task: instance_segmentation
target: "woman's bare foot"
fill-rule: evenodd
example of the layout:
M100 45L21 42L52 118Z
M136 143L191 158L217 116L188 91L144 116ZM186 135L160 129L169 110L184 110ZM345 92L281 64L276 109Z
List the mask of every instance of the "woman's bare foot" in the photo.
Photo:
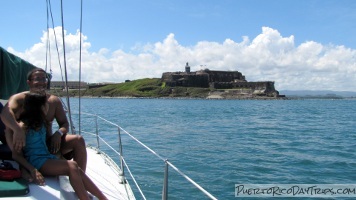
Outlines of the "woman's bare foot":
M35 181L38 185L43 186L45 185L45 180L41 173L36 169L32 170L31 173L32 177L34 177Z

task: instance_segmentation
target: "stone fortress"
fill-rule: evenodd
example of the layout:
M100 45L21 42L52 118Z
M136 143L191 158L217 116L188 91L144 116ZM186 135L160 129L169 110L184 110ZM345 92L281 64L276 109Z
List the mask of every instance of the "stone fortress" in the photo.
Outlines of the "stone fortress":
M209 88L213 90L210 95L229 97L237 97L235 96L244 97L284 97L284 95L279 95L279 92L275 89L273 81L248 82L245 77L241 72L237 71L215 71L207 69L201 70L194 72L190 72L190 67L188 63L186 63L185 70L184 72L167 72L163 73L161 78L162 82L165 82L166 86L174 87L178 86L185 87L194 87Z

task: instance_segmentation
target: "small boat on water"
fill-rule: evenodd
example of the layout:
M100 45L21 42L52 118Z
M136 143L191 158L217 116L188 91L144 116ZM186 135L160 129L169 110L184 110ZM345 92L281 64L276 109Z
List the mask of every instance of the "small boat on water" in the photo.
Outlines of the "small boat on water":
M141 199L146 199L144 192L140 189L140 185L136 180L124 158L121 140L121 135L126 134L133 140L153 154L164 163L165 167L162 173L164 175L162 187L162 199L168 199L168 170L172 169L187 180L187 184L190 184L202 192L202 196L205 196L211 199L217 199L180 170L165 158L164 158L118 125L97 115L88 113L83 113L79 112L78 115L86 115L88 119L92 120L91 124L95 124L91 131L82 130L79 128L79 134L83 136L87 144L87 166L86 173L109 199L118 199L129 200L138 198ZM48 200L55 199L78 199L73 189L70 184L67 176L58 176L54 177L45 177L46 185L41 187L34 183L29 183L20 177L13 180L0 180L0 199L44 199ZM13 94L27 90L26 79L27 72L36 67L30 63L8 52L4 49L0 47L0 95L1 103L5 104L7 99ZM112 134L118 135L115 141L117 141L116 145L113 145L103 137L100 132L98 120L101 120L106 125L99 124L106 127L111 126L118 131ZM10 163L14 169L18 169L18 165L12 158L9 148L5 144L0 144L0 158L3 163ZM68 116L71 127L75 127L71 118L72 113L69 108ZM131 183L136 186L134 194ZM67 106L63 103L64 107L69 107L69 100ZM132 182L129 183L127 174ZM191 197L197 199L201 197Z

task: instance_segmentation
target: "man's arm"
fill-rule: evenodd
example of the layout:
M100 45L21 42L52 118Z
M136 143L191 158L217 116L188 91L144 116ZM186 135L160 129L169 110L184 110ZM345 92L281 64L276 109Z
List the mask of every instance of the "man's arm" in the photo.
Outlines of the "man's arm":
M13 136L13 148L19 153L26 144L25 137L25 132L22 128L21 124L17 122L16 117L16 113L20 111L22 107L24 95L24 93L20 93L10 97L10 98L2 110L1 115L1 119L7 128L13 131L14 135Z
M51 137L51 139L50 152L54 154L58 152L60 150L61 144L61 138L66 136L64 135L67 134L69 126L69 125L63 106L59 98L55 96L51 96L51 98L50 100L52 105L50 109L54 109L54 117L56 120L58 124L59 128L56 130L55 131Z
M63 106L59 98L57 97L55 97L55 102L54 100L55 106L55 118L58 124L59 128L59 129L63 134L67 134L67 133L69 129L69 125L66 114L64 110Z

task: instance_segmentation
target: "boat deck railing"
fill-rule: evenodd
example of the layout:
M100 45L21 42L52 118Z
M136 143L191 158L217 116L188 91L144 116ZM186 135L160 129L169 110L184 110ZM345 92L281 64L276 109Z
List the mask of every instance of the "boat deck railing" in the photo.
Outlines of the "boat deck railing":
M126 162L124 158L123 153L121 138L122 133L126 134L140 145L150 152L164 163L164 176L162 192L162 199L164 200L168 199L168 181L169 177L168 172L170 167L176 172L204 194L211 199L218 199L216 198L183 172L171 162L166 158L163 157L132 135L127 131L120 126L98 115L89 113L82 113L80 114L94 117L95 123L95 133L85 131L81 130L81 133L89 134L96 137L96 148L100 149L101 147L100 145L102 141L109 148L119 157L120 163L120 167L122 171L122 175L125 176L125 169L127 170L137 189L141 195L143 199L147 199L146 198L130 169ZM99 131L99 126L98 119L100 119L106 123L111 125L117 128L118 134L119 150L117 150L108 143L105 139L100 136Z

